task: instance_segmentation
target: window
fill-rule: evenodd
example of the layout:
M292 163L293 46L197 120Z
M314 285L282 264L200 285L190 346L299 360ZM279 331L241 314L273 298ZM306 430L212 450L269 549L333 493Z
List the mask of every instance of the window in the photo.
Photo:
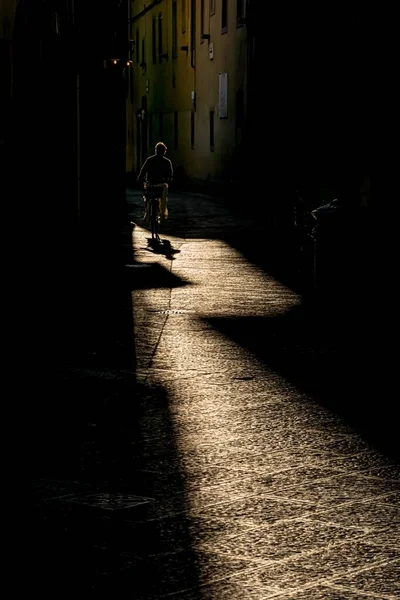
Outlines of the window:
M152 61L154 65L156 63L157 49L156 29L156 18L153 18L152 23Z
M53 32L59 35L60 33L60 14L57 12L53 12L52 15L52 26ZM5 25L7 31L8 33L9 28L7 15Z
M235 118L236 116L235 139L236 144L239 148L243 140L243 131L245 123L245 114L244 95L243 90L239 89L236 95L236 113Z
M210 112L210 121L209 125L210 127L209 131L210 141L210 151L213 152L214 152L214 120L215 112L216 111L212 110Z
M221 22L222 32L227 32L228 28L228 0L222 0L221 9Z
M145 50L145 40L146 39L142 38L141 51L141 59L142 57L141 66L143 66L144 67L146 63Z
M173 0L172 3L172 58L177 58L177 46L178 42L177 25L177 0Z
M227 72L219 73L219 118L224 119L228 117L228 76Z
M133 69L128 69L129 75L129 91L130 97L132 100L133 102L134 88L134 82Z
M191 66L195 68L195 55L196 33L196 0L191 0L191 16L190 14L191 22L191 45L190 43L191 51Z
M135 51L136 49L136 62L138 63L140 62L139 47L139 29L137 29L136 32Z
M182 29L182 33L184 33L186 32L187 22L187 0L181 0L181 11Z
M159 46L158 50L159 54L159 62L162 62L163 46L163 30L162 15L160 14L158 18L158 35L159 39L158 40Z
M195 145L195 115L194 111L191 111L191 118L190 131L190 135L191 149L194 149Z
M176 150L178 147L178 112L175 112L174 115L174 149Z
M210 15L214 15L215 13L215 8L216 0L210 0Z
M245 3L244 0L237 0L237 24L239 25L243 25L244 19L244 7Z

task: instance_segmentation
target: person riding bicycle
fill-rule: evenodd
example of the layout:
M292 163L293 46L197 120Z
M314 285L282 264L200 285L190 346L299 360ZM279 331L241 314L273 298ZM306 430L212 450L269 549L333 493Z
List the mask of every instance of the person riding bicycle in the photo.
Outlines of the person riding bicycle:
M162 142L158 142L155 147L155 154L148 157L142 166L139 173L137 180L144 183L144 192L145 210L144 219L146 220L149 216L149 202L146 196L146 188L149 186L157 186L163 187L161 197L159 215L162 219L167 219L168 215L168 209L167 205L168 197L168 184L173 180L173 169L171 160L165 157L167 150L167 146Z

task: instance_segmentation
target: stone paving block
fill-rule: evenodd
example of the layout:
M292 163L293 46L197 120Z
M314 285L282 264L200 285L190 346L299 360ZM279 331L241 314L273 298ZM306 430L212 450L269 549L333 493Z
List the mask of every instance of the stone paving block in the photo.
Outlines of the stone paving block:
M237 522L236 526L227 520L191 515L183 512L179 515L169 515L159 518L154 518L139 522L125 522L123 534L126 539L126 549L132 552L136 547L131 545L133 539L139 540L139 549L141 553L152 554L156 551L165 553L182 551L188 548L196 549L206 542L212 544L214 539L229 539L233 536L246 531L251 527L245 522Z
M231 480L222 485L214 486L207 486L199 488L177 491L177 486L175 486L175 494L170 494L166 497L156 497L156 501L152 507L152 518L158 518L172 514L177 513L185 512L188 516L192 515L196 516L199 509L206 507L224 503L229 499L230 501L254 495L254 486L253 481L249 478ZM169 492L167 486L164 491Z
M392 504L398 507L400 506L400 492L398 491L392 491L385 496L385 502Z
M272 560L253 573L256 588L272 588L283 593L294 593L296 589L301 589L313 585L322 585L329 581L335 582L341 573L345 575L352 572L358 572L360 566L365 567L396 559L399 555L393 550L382 549L361 540L356 540L337 544L331 544L316 551L306 552L294 555L284 560Z
M238 525L245 525L248 529L260 527L267 524L272 524L278 521L306 516L313 511L313 507L303 503L291 502L273 498L269 496L250 495L243 497L238 497L232 501L228 500L220 503L207 505L200 504L197 509L192 509L192 514L209 519L210 518L217 519L227 524L231 524L233 534L236 532Z
M156 594L170 594L192 588L196 589L201 585L217 579L223 578L238 571L249 568L249 564L245 561L232 557L228 559L222 558L216 553L196 550L196 555L187 551L152 555L146 559L147 573L153 573L153 577L149 579L147 589L150 596Z
M326 451L333 455L337 454L343 456L359 453L370 449L370 445L368 444L358 436L354 435L352 436L339 436L331 438L324 438L321 436L315 439L315 445L321 447Z
M314 466L311 464L307 466L301 465L287 465L282 461L277 460L276 463L270 463L269 469L265 464L263 470L256 471L254 472L249 466L248 470L236 468L235 465L231 467L231 472L233 476L238 477L238 476L252 478L254 494L260 494L272 496L276 495L283 496L289 486L295 486L306 483L309 480L313 480L317 475L319 478L337 475L338 471L332 469L329 471L318 466Z
M397 472L398 466L393 464L391 459L371 449L369 449L353 454L342 456L336 455L331 457L331 461L332 465L344 470L349 473L357 472L369 474L370 471L373 476L377 468L377 477L382 469L385 474L385 468L389 468L389 477L393 479L393 475Z
M251 570L237 576L239 577L218 580L210 584L202 586L199 590L187 590L170 597L176 600L214 600L218 597L218 600L229 600L233 598L240 600L266 600L264 599L275 597L277 593L276 589L260 585L253 573ZM160 598L167 598L165 595Z
M292 487L286 490L285 497L289 497L295 499L309 501L313 503L324 504L328 505L334 503L345 502L351 500L359 500L370 498L375 500L397 490L398 486L397 482L393 482L376 478L364 478L357 475L337 475L332 477L310 482L303 486L300 481L296 487Z
M389 597L385 595L376 595L372 596L369 594L358 593L344 588L336 588L333 586L319 586L315 588L311 587L304 591L294 592L289 596L285 594L276 596L277 600L281 599L282 600L369 600L373 599L378 600L394 600L393 596Z
M363 475L373 477L379 477L383 479L389 479L387 480L397 481L400 485L400 465L392 464L388 463L388 464L381 463L383 464L372 467L373 466L369 467Z
M339 523L343 526L354 526L379 530L387 530L392 531L393 541L397 536L397 541L400 548L400 507L385 503L385 497L382 498L358 502L352 502L326 510L320 510L313 514L312 518L323 521L331 521Z
M383 591L371 595L371 592L356 591L340 586L325 583L324 573L334 572L338 562L338 556L332 552L331 564L322 572L317 571L322 561L317 562L314 574L312 564L309 564L309 572L302 573L303 567L308 565L306 556L302 561L289 561L251 570L240 571L232 576L214 581L213 583L204 585L197 589L181 591L171 596L177 600L194 600L198 598L209 600L235 598L261 600L273 598L288 600L365 600L372 598L384 600L394 600L397 596L387 594ZM356 557L352 562L356 564ZM163 594L160 598L167 598ZM315 557L308 556L310 560ZM320 578L322 583L317 583ZM340 548L336 548L337 553Z
M353 575L349 574L342 577L336 577L334 581L335 585L362 592L386 595L395 598L400 598L400 559L389 562L381 566L371 567Z
M213 550L225 555L238 557L257 562L287 558L291 556L318 548L322 549L327 545L359 538L365 537L365 532L361 529L351 528L345 528L328 523L320 523L302 517L285 521L278 521L274 525L250 530L245 535L237 536L228 542L213 543Z

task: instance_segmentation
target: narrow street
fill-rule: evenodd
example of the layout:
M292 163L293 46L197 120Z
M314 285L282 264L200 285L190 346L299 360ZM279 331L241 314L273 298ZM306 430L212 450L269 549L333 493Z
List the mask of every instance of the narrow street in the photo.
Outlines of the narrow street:
M70 467L59 473L51 471L35 480L35 507L42 546L38 554L48 565L37 574L39 588L57 586L53 599L81 589L83 597L107 597L149 600L168 598L179 600L267 600L393 600L400 598L399 471L395 409L387 398L378 359L360 338L362 315L345 323L345 310L332 317L306 303L302 295L270 269L263 223L245 214L236 216L223 202L203 196L170 192L169 218L161 227L161 238L167 242L157 252L148 244L149 232L142 222L143 204L138 190L127 190L131 221L133 256L124 268L124 284L132 299L132 332L119 331L120 348L128 349L124 359L100 364L70 361L64 368L64 402L69 402L68 395L84 399L78 410L81 422L72 435L77 441ZM133 333L135 359L129 362L128 337Z

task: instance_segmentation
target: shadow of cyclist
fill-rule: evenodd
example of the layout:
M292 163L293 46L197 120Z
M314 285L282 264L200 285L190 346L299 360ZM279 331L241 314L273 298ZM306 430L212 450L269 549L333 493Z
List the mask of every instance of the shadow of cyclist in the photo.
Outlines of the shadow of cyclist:
M146 249L154 253L165 255L166 259L173 260L175 259L174 255L180 252L180 250L173 247L169 240L164 239L156 240L158 239L147 238L148 246Z

